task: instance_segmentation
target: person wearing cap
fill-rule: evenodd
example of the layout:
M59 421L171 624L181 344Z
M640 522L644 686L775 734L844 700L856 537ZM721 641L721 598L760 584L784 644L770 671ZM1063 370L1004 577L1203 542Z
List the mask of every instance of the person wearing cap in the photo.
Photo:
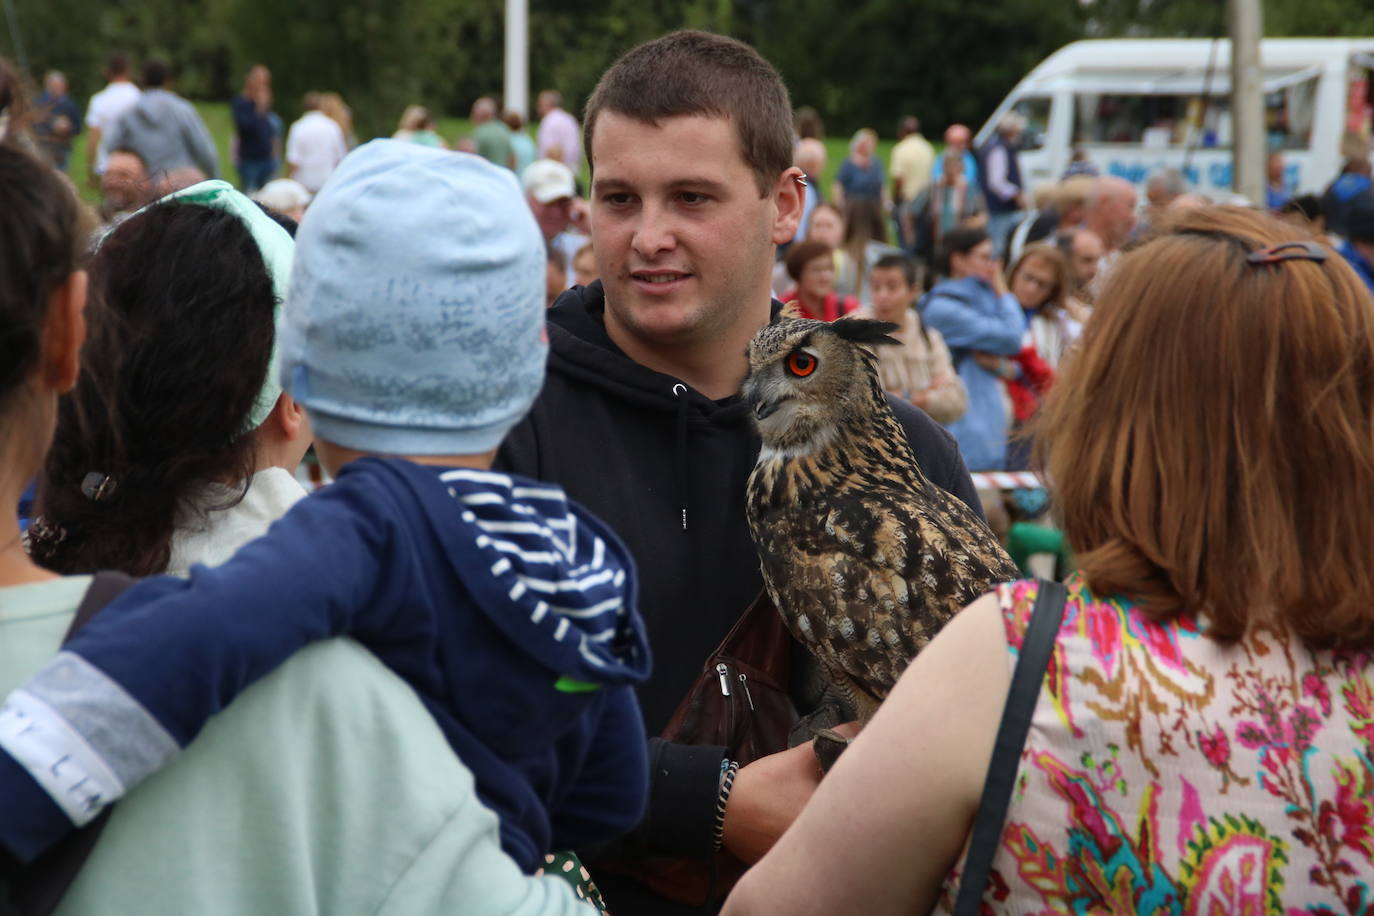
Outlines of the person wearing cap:
M523 173L522 180L527 202L547 245L561 256L567 278L565 288L574 284L572 261L576 254L588 241L588 236L573 228L578 206L577 192L574 174L569 167L558 161L550 159L540 159L530 164Z
M606 843L636 824L645 804L647 773L642 724L631 688L647 675L650 657L636 606L638 580L628 553L612 531L549 484L489 470L497 445L528 409L543 381L547 345L541 277L542 239L512 173L479 160L393 140L378 140L360 147L341 164L300 227L281 333L281 383L310 417L321 458L337 479L219 567L195 569L189 580L154 578L124 593L16 693L49 698L33 738L0 733L0 847L27 861L77 825L70 811L88 817L155 772L227 702L310 641L344 633L354 636L414 690L472 777L478 799L498 817L501 848L527 876L554 850ZM121 779L72 806L70 783L34 782L35 741L56 754L76 745L93 772L117 763ZM519 895L498 870L495 889L466 869L468 903L452 912L545 912L499 908ZM460 833L445 851L461 860L466 842L479 844L487 824L480 817L472 824L441 824ZM145 723L153 748L96 724L131 719ZM558 896L540 891L552 912L569 911L573 895ZM82 685L79 706L64 701L74 665ZM466 863L425 860L425 873Z
M1346 210L1346 237L1339 249L1342 256L1350 263L1367 287L1374 293L1374 191L1367 191L1352 198Z

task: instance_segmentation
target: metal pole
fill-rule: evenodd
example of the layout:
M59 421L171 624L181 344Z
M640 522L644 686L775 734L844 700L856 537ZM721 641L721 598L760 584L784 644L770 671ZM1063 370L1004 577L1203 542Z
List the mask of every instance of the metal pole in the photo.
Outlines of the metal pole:
M1257 207L1264 207L1266 196L1265 142L1266 132L1260 52L1260 41L1263 34L1261 0L1229 0L1231 51L1233 162L1233 186L1236 192L1246 197Z
M523 119L528 117L528 0L506 0L505 13L504 107L519 113Z

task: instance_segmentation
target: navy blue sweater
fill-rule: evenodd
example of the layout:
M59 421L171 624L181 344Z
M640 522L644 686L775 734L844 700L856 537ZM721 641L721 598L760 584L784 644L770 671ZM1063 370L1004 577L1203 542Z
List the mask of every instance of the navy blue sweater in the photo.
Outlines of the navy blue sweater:
M636 605L636 577L630 556L613 532L550 485L495 472L421 466L401 460L364 459L348 465L335 483L295 508L220 568L194 567L189 581L163 577L142 582L105 608L53 661L11 696L0 716L0 845L26 862L165 763L244 688L313 640L344 633L358 639L414 688L475 778L478 794L499 816L503 848L528 872L540 866L545 852L611 840L636 825L648 793L645 736L632 688L649 675L648 647ZM71 747L82 740L103 759L74 772L85 750ZM63 764L60 785L43 775L56 759Z

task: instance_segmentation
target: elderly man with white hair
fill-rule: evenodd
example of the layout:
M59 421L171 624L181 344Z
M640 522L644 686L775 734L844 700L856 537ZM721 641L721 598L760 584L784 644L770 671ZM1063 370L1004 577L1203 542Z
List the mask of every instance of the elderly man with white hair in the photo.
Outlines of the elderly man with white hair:
M1112 176L1104 176L1096 179L1092 192L1089 196L1084 225L1101 239L1105 252L1100 260L1098 270L1089 287L1092 298L1096 298L1120 253L1121 248L1129 239L1138 222L1137 210L1138 196L1135 186L1125 179Z
M1009 112L1000 119L995 136L986 144L981 152L979 177L989 215L988 234L999 257L1005 253L1007 235L1019 219L1024 205L1023 182L1016 154L1017 146L1025 128L1025 118L1014 112Z

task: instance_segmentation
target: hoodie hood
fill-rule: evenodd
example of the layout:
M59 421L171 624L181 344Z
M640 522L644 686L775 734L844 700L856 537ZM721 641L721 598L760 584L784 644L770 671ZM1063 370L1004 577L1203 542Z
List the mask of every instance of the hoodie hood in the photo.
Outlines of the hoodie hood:
M449 567L473 599L470 606L509 641L509 649L538 662L551 673L547 683L562 693L585 693L603 686L634 686L648 677L651 658L637 606L637 578L629 551L606 525L568 500L560 487L509 474L465 468L441 468L402 461L366 459L370 471L379 481L389 478L415 495Z
M489 620L507 636L560 675L554 689L575 693L597 685L638 685L649 675L649 650L636 606L637 588L631 556L611 530L594 517L572 505L559 487L498 473L455 468L437 475L452 497L464 506L457 528L463 536L444 542L451 561ZM474 550L487 562L472 562Z

